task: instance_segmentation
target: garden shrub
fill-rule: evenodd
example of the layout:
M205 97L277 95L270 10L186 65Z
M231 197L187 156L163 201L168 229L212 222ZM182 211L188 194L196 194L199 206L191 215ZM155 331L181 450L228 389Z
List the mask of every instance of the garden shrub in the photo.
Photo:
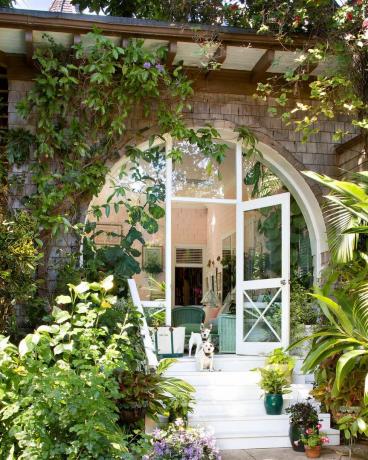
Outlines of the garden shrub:
M128 451L129 440L117 422L119 417L116 402L120 395L117 379L113 376L116 370L142 366L143 352L138 332L139 320L138 313L131 315L133 307L128 304L115 306L116 298L108 293L113 285L111 276L99 283L83 282L77 286L69 285L69 295L59 296L51 315L51 322L41 326L22 340L18 347L10 343L8 338L2 337L0 344L0 443L0 458L39 459L59 459L122 458L122 454ZM117 321L118 312L122 313Z
M34 218L28 212L22 211L10 216L0 222L0 333L5 333L10 331L12 321L14 318L14 308L16 304L29 303L35 294L37 289L36 274L37 263L42 257L41 247L39 243L37 226ZM32 320L33 316L30 307L25 312L28 316L28 320ZM40 309L37 309L37 314L40 314Z
M133 402L147 405L149 416L154 417L158 414L171 416L175 413L186 415L190 408L193 389L189 384L173 377L164 377L164 373L173 360L165 360L160 363L156 373L151 374L147 368L140 332L141 316L129 300L119 300L109 293L113 290L113 277L109 276L100 282L81 282L78 286L69 284L69 295L61 295L57 298L48 323L40 326L20 342L18 347L11 343L8 337L0 336L0 458L35 459L135 459L142 458L147 441L137 425L131 426L124 422L120 412L122 408L131 408ZM146 396L141 402L141 394Z

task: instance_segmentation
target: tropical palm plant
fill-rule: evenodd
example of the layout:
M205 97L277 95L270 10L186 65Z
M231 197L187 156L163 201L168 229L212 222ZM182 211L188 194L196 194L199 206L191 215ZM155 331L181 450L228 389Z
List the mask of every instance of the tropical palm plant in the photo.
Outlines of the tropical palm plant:
M328 223L328 235L331 253L337 262L346 262L352 259L357 248L360 234L368 234L368 171L365 171L351 174L351 181L342 181L333 179L327 176L308 171L304 173L306 175L332 191L324 197L327 199L326 215Z
M320 329L319 331L292 344L291 348L299 345L306 340L313 340L313 344L303 364L302 371L307 372L315 370L324 360L337 354L341 355L337 361L336 370L336 376L332 392L332 396L337 396L343 384L345 379L349 374L353 367L358 365L360 360L368 361L368 312L364 291L363 296L359 296L358 300L353 306L349 303L340 305L331 299L320 294L314 294L314 297L319 301L321 309L323 313L329 321L329 324ZM368 373L365 380L365 395L364 402L368 406Z
M318 366L329 358L337 355L336 372L331 397L338 396L346 379L353 369L368 364L368 282L359 280L358 286L354 285L350 296L340 296L336 290L334 297L339 299L338 302L323 295L321 291L313 296L319 301L322 312L328 320L328 324L312 335L292 344L291 348L299 345L306 340L312 340L312 346L304 362L302 370L308 372L314 371ZM360 234L368 234L368 171L352 174L352 182L335 180L325 176L310 172L304 173L332 191L326 197L328 201L327 212L327 217L329 225L329 239L331 251L337 262L346 262L352 260L355 256ZM356 427L359 432L368 434L368 373L365 377L364 397L360 414L356 418ZM366 254L361 254L361 259L367 263L368 258Z

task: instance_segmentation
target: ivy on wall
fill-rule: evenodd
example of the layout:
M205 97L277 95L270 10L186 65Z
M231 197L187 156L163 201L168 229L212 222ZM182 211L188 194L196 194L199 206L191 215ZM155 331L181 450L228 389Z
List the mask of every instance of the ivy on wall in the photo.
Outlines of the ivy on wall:
M129 228L112 254L105 254L106 250L96 248L94 241L96 230L92 224L84 224L88 206L93 196L98 195L105 181L108 170L107 162L117 160L122 154L130 158L138 178L140 161L155 162L159 155L166 155L153 147L154 140L168 133L178 140L185 140L198 145L204 154L216 162L222 162L227 146L213 140L219 138L217 131L209 126L196 131L185 126L182 112L188 105L187 99L193 92L190 82L180 66L169 70L165 65L167 51L164 47L153 51L146 50L141 40L133 39L123 48L95 31L88 34L82 42L67 49L55 44L50 38L49 45L36 51L34 59L39 71L31 90L17 106L18 112L33 129L11 129L6 136L6 154L10 173L15 164L27 169L31 184L23 198L23 205L34 217L44 256L38 266L37 277L46 281L39 289L44 297L50 290L47 280L55 246L62 240L67 240L77 254L82 239L90 255L90 272L96 276L107 271L106 260L114 257L123 277L139 272L140 268L135 259L140 254L134 247L135 241L143 243L142 228L152 234L157 230L157 220L163 217L164 186L162 181L149 177L139 178L145 183L144 200L137 204L128 201L124 184L113 187L109 202L93 210L96 218L124 206L128 214L127 223ZM142 140L148 129L150 148L144 153L134 145ZM131 128L130 121L140 110L143 114L138 131ZM19 185L19 175L10 174L9 185L13 192ZM177 147L170 154L179 161L182 153Z

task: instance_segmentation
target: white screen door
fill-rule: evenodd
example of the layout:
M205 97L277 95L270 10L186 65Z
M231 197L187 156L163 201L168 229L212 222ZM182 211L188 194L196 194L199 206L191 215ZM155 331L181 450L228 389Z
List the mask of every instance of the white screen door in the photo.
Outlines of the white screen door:
M254 355L267 353L280 346L287 346L289 342L290 318L290 193L284 193L237 204L236 310L236 353L241 354Z

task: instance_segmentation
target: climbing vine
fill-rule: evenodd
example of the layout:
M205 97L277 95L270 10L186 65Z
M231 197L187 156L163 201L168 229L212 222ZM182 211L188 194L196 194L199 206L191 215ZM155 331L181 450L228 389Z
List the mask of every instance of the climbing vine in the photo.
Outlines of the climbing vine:
M24 189L18 174L10 174L10 185L13 191L20 188L24 191L23 205L36 220L43 247L44 256L38 268L38 277L46 280L43 294L49 291L48 274L54 255L52 251L55 246L62 246L65 239L78 253L81 239L89 240L90 252L95 255L97 251L93 243L93 225L84 225L86 213L92 197L97 195L103 186L108 170L107 162L116 160L123 154L131 159L138 181L139 161L156 161L165 153L154 148L153 141L167 133L180 140L184 139L199 146L204 154L214 161L221 162L225 155L226 145L212 141L219 137L217 131L209 126L196 131L185 126L182 113L188 105L187 99L192 93L191 84L180 66L170 69L165 66L166 48L162 47L152 51L145 50L142 40L132 39L123 48L94 30L80 43L67 50L50 40L49 45L36 51L34 60L39 72L29 93L17 106L18 113L33 126L32 130L19 129L8 131L6 152L10 173L16 164L27 170L26 176L30 178L30 184ZM161 179L144 177L139 179L146 183L143 202L134 205L125 198L126 191L122 183L114 187L108 203L93 211L97 218L123 205L127 211L130 230L121 238L120 249L121 274L130 276L140 268L134 259L140 253L133 248L135 241L144 242L139 227L153 234L157 229L157 219L163 218L164 210L161 206L165 192ZM136 146L148 130L150 148L145 152L140 151ZM138 132L132 121L136 113L141 113ZM176 159L180 159L182 152L177 148L170 153ZM95 272L101 271L97 263L94 267Z

